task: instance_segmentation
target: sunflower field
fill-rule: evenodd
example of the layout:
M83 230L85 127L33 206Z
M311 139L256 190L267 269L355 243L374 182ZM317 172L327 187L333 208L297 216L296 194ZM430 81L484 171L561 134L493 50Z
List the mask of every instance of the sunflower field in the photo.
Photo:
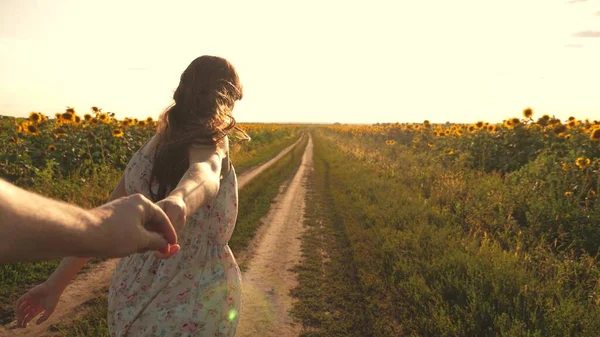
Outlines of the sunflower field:
M37 112L31 112L29 118L0 117L0 177L24 186L30 186L39 176L59 178L77 177L81 179L91 177L108 168L122 170L136 151L155 133L158 122L149 117L145 119L129 118L117 119L114 113L104 113L100 108L92 107L90 112L80 115L72 108L68 107L65 112L57 113L51 118ZM251 141L233 145L232 157L241 164L241 170L250 165L257 164L261 157L255 158L257 154L270 155L285 143L289 143L299 130L298 126L287 125L244 124L240 125L251 137Z
M501 124L478 122L471 124L397 123L369 125L330 125L315 131L315 163L319 187L328 202L331 230L347 241L350 262L333 268L351 270L357 280L345 279L341 283L355 282L355 286L328 285L328 290L346 286L357 293L343 295L364 304L364 308L345 319L346 311L337 310L336 322L364 322L362 335L393 336L596 336L600 330L600 204L597 193L600 189L600 121L570 119L562 120L546 115L536 119L528 107L522 117L508 118ZM327 331L332 308L319 319L319 306L298 310L305 323L317 327L322 324ZM347 335L361 335L350 328ZM306 293L314 292L307 282ZM329 302L336 301L324 292Z

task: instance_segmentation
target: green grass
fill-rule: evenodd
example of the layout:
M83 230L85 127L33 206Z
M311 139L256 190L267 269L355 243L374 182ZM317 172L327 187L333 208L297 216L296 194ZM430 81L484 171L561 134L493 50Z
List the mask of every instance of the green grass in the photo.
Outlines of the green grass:
M273 165L251 181L239 193L239 213L234 234L230 242L230 247L234 253L244 250L252 239L261 224L260 220L268 211L273 200L278 194L280 185L292 178L299 166L308 138L306 137L291 151ZM109 336L106 319L107 315L107 306L106 291L89 302L88 312L80 319L68 325L57 324L54 328L64 337ZM240 265L241 270L245 267Z
M332 197L330 192L328 163L319 156L314 156L315 169L310 175L308 181L305 214L306 229L302 237L302 263L294 269L298 276L298 285L291 293L297 299L291 313L302 322L303 329L300 337L322 337L345 336L367 337L373 335L371 324L365 315L365 308L352 254L343 226L339 221L339 215L333 212Z
M291 136L277 139L255 150L246 152L244 151L238 155L234 163L237 175L241 174L250 169L267 161L275 156L285 148L288 146L293 144L299 138L296 133Z
M374 336L597 336L600 326L600 312L595 290L598 274L594 259L572 256L555 260L550 253L543 258L535 256L528 258L520 251L508 250L489 236L473 235L451 208L457 197L469 202L459 205L472 215L484 207L480 201L501 184L494 176L479 179L467 196L446 197L455 191L443 183L458 183L458 178L448 179L449 169L444 170L433 158L419 156L407 149L394 158L384 155L387 148L368 146L364 140L342 140L323 131L317 131L314 138L315 154L327 163L329 169L327 189L331 195L331 214L341 224L348 241L353 263L347 267L356 269L361 291L357 303L365 303L365 315ZM329 288L336 289L338 281L325 279ZM493 214L488 214L488 218L496 220ZM497 218L505 224L510 220ZM351 323L339 321L339 325Z

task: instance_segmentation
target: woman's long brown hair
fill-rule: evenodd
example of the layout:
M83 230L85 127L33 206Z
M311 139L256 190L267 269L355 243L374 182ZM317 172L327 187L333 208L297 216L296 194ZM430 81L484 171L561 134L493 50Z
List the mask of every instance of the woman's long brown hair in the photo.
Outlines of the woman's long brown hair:
M155 150L152 170L149 182L150 195L155 202L165 198L168 192L177 185L189 166L188 150L191 145L205 145L216 144L232 130L237 129L235 120L231 114L236 101L242 98L242 87L236 70L228 61L222 58L213 56L202 56L195 59L181 75L180 82L173 96L174 104L163 113L158 131L159 142ZM160 184L156 194L152 189L152 185L155 180Z

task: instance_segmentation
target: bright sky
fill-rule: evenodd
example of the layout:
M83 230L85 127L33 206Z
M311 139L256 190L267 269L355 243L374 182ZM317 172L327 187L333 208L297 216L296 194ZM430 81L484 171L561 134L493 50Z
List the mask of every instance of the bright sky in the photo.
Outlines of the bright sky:
M530 105L538 115L549 113L559 117L600 118L600 0L506 0L354 1L350 0L260 1L174 1L0 0L0 114L24 116L33 110L52 115L69 105L84 113L93 105L117 113L118 118L156 116L168 105L181 73L195 57L206 54L228 58L238 70L245 90L245 96L233 113L241 122L337 122L352 123L444 121L458 122L497 121L519 114Z

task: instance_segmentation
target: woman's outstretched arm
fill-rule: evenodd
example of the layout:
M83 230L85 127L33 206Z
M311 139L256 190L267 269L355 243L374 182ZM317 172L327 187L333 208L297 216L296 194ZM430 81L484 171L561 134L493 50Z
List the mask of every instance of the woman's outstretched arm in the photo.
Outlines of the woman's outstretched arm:
M177 231L181 230L185 224L186 218L200 208L211 202L216 196L219 190L222 159L224 155L222 150L215 145L199 148L192 149L190 155L190 166L177 185L166 198L156 203L165 211Z

